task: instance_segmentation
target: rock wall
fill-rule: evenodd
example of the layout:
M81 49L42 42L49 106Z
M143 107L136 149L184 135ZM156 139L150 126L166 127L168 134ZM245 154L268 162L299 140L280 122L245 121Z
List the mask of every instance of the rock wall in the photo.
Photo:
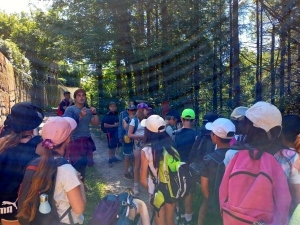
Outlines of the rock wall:
M11 112L10 111L11 107L15 104L16 100L16 92L19 90L16 90L16 85L13 67L12 65L4 55L0 52L0 124L1 126L6 118L6 115Z

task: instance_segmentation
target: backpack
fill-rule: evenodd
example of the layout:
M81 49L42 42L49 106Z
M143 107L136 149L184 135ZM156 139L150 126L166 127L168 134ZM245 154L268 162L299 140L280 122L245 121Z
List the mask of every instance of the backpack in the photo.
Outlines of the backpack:
M88 224L91 225L133 225L137 224L136 218L134 221L130 219L129 220L128 214L129 216L129 210L133 208L137 208L133 201L134 197L133 196L129 191L126 191L118 195L113 194L109 194L107 195L103 198L101 200L96 207L92 216Z
M200 164L204 157L204 156L213 152L214 152L215 148L215 143L214 145L209 135L198 135L192 147L189 157L190 166L194 175L200 177Z
M42 214L37 208L36 213L34 220L30 222L24 218L19 218L20 225L58 225L63 218L68 214L71 224L74 224L71 214L71 206L64 212L62 216L59 217L56 206L55 205L55 201L53 197L54 193L56 176L56 171L53 177L52 176L53 181L53 185L51 187L47 192L43 193L48 195L48 201L52 210L47 214ZM30 162L25 171L24 177L21 185L19 190L18 199L18 212L20 212L22 205L25 200L27 196L32 182L32 178L34 175L40 162L40 158L37 158ZM65 158L56 158L55 161L58 167L69 163ZM39 197L38 200L39 202Z
M137 117L133 117L130 121L130 118L129 117L125 117L124 120L129 124L133 118L135 120L135 124L133 132L133 134L135 133L138 127L138 121ZM125 131L124 138L124 142L128 144L128 143L132 143L133 139L128 137L128 135L129 125L128 127Z
M214 179L209 179L209 186L213 188L209 190L208 207L210 213L220 215L219 193L219 188L221 184L225 171L225 165L223 161L224 159L224 155L219 155L221 154L217 152L219 151L216 151L212 154L207 154L204 158L203 160L212 160L218 165L210 170L215 170L215 175ZM227 151L224 149L222 149L222 151Z
M57 112L57 116L61 116L65 113L60 109L60 105L58 105ZM63 100L61 101L64 101L66 103L65 99Z
M165 163L170 155L167 151L164 151L163 156L164 163L158 169L157 173L159 173L159 170L163 170L168 176L166 179L167 183L160 182L156 180L154 175L149 166L148 168L149 172L155 186L154 194L150 201L151 205L153 206L155 211L159 212L160 208L166 203L175 202L189 195L195 186L196 180L191 171L190 167L186 163L178 161L174 161L175 166L177 170L171 170L170 166Z
M274 156L268 153L249 149L251 150L241 150L237 152L226 168L219 191L221 213L223 218L224 225L242 225L258 223L258 222L272 225L287 224L289 216L289 211L291 200L291 198L286 176L280 165L274 157Z

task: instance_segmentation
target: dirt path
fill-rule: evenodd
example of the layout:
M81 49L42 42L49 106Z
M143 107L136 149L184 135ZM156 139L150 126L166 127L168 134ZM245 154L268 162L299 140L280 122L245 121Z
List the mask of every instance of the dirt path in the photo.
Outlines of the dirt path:
M95 166L98 170L101 175L101 179L105 182L106 186L105 193L119 193L123 191L127 188L133 188L133 181L126 180L124 177L124 167L123 162L113 163L113 167L109 168L108 163L107 143L106 141L105 134L101 133L100 135L95 133L95 131L92 132L92 137L97 147L97 149L94 153ZM148 199L148 193L144 188L140 187L140 191L139 198L147 203Z

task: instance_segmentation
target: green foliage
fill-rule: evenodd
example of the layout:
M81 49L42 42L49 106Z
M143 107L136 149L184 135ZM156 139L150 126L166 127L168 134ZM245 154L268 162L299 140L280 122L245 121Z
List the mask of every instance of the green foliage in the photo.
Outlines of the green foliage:
M48 104L51 106L55 106L57 105L57 101L59 98L60 97L59 92L59 87L56 85L51 85L49 84L45 86L47 95Z
M30 68L30 62L20 50L16 44L9 40L4 40L0 38L0 50L12 64L14 68L14 71L17 76L20 80L21 84L23 84L25 88L30 88L32 85L32 80Z

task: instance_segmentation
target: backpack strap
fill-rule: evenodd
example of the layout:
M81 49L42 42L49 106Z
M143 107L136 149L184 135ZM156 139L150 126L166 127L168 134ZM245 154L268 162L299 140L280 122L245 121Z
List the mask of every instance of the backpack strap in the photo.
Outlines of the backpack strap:
M133 135L135 133L138 127L139 122L137 117L133 117L134 121L135 119L135 124L133 132Z

